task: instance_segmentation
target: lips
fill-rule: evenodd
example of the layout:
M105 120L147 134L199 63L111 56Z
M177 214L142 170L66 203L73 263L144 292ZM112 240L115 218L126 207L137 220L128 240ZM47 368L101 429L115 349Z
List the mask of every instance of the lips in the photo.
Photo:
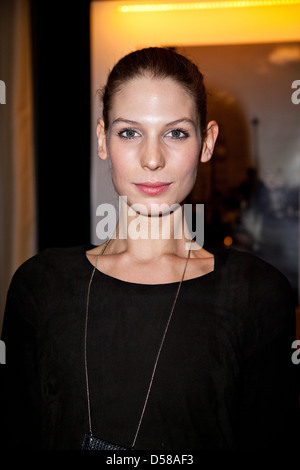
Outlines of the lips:
M168 190L172 183L164 182L144 182L142 183L135 183L136 188L141 192L153 196L161 194Z

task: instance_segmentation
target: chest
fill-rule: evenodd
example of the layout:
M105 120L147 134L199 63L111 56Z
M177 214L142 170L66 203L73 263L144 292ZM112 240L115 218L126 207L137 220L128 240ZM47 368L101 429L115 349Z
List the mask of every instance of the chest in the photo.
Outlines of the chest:
M175 379L177 388L183 392L189 389L189 384L202 379L208 384L207 377L223 377L237 374L241 358L240 339L235 317L228 307L211 292L198 286L197 290L192 286L184 283L179 295L169 324L170 313L177 293L177 282L164 289L160 286L150 286L141 290L138 286L129 291L124 285L119 290L115 283L102 284L95 282L90 294L89 311L87 327L87 351L89 366L99 383L111 384L117 381L130 386L139 378L139 383L145 385L150 378L161 347L156 373L168 389L173 386ZM58 384L71 376L78 383L84 376L84 347L86 311L83 299L76 307L66 301L62 304L61 311L54 314L44 327L40 342L40 356L43 367L49 375L55 376ZM175 377L181 377L179 382Z

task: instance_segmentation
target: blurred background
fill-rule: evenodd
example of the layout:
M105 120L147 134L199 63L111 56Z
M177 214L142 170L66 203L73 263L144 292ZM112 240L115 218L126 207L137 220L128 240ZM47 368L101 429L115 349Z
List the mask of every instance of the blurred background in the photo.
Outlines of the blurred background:
M247 1L153 2L89 1L85 0L45 3L34 0L0 0L0 78L1 82L0 127L0 290L1 324L7 290L13 273L21 263L39 251L51 246L66 246L101 242L96 235L96 207L103 202L118 203L109 177L107 164L98 160L96 142L96 123L102 112L96 91L104 85L108 71L122 55L138 48L154 45L173 48L195 61L204 75L209 95L209 118L218 120L220 132L214 156L210 163L200 165L197 183L188 203L205 203L205 245L232 247L252 252L279 268L289 279L293 287L295 306L299 306L299 179L300 145L300 95L291 85L300 78L300 1Z

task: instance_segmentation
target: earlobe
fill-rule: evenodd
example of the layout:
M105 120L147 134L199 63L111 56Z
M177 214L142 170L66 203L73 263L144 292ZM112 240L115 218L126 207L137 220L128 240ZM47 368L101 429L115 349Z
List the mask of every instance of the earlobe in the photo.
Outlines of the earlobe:
M208 125L207 126L207 133L204 143L203 141L203 146L200 159L201 162L204 163L208 162L211 158L213 153L214 148L217 138L219 129L218 128L218 124L214 121L210 121Z
M107 153L106 136L104 120L99 118L97 126L97 139L98 153L98 157L103 160L106 160L108 155Z

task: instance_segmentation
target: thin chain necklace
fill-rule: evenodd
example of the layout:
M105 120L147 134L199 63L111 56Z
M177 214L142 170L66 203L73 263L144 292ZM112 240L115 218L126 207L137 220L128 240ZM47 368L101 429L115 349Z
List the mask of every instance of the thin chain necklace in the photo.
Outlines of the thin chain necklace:
M89 434L85 434L82 449L87 450L127 450L127 448L113 444L93 436L92 427L89 382L88 368L87 353L87 340L88 322L89 310L90 292L93 279L96 270L99 257L103 254L111 239L108 239L104 246L97 256L88 286L86 308L84 340L84 362L87 399L89 429ZM151 389L160 355L165 339L174 310L185 274L190 254L192 240L190 240L190 244L182 276L177 288L176 294L172 305L165 328L155 360L150 381L141 413L134 438L131 447L133 450L135 445L147 404Z

